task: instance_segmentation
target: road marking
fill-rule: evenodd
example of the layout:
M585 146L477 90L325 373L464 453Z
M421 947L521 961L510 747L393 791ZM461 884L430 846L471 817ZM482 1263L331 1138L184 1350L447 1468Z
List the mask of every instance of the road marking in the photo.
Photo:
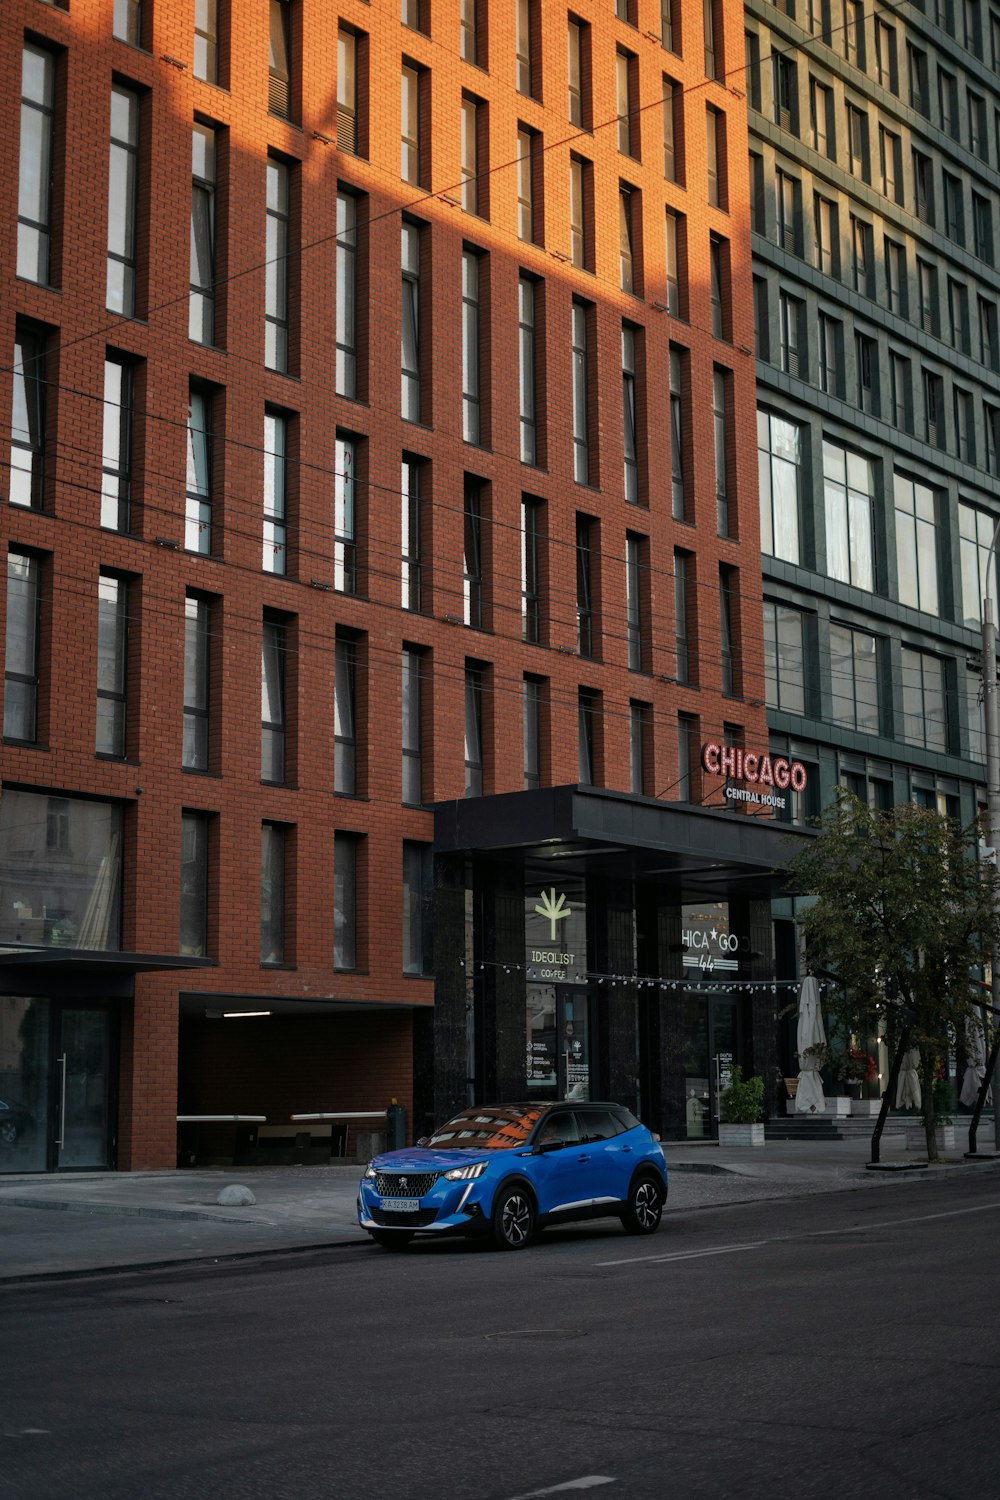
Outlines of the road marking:
M700 1258L725 1254L738 1253L758 1248L769 1242L761 1241L741 1245L675 1253L662 1256L654 1256L632 1257L596 1263L597 1267L610 1267L643 1263L661 1263Z
M986 1204L932 1214L918 1215L887 1221L877 1221L847 1226L840 1226L775 1237L764 1241L656 1256L631 1257L595 1263L595 1268L617 1267L643 1263L665 1263L747 1251L773 1244L790 1243L810 1238L824 1238L832 1236L860 1233L968 1215L1000 1208L1000 1199Z
M938 1213L915 1216L888 1221L878 1221L870 1223L848 1226L821 1231L811 1231L806 1238L824 1234L856 1233L874 1229L902 1226L915 1223L944 1219L992 1210L1000 1208L1000 1199L986 1204ZM801 1236L792 1236L788 1238L797 1238Z
M535 1500L535 1498L559 1493L592 1489L615 1481L614 1477L597 1475L588 1475L552 1486L525 1493L511 1498L511 1500Z

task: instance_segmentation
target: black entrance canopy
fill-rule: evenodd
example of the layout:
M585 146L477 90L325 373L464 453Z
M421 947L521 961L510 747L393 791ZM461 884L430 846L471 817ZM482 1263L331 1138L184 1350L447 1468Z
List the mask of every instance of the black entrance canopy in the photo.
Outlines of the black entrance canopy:
M578 785L570 785L437 803L434 808L435 853L520 853L525 859L577 861L582 869L599 867L603 873L679 881L686 888L718 898L735 891L746 897L768 898L783 891L785 869L802 841L814 835L759 814L711 809Z

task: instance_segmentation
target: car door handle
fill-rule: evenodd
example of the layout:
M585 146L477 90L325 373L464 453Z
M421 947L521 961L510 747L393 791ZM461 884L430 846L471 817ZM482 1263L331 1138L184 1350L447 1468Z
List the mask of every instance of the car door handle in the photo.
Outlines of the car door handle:
M590 1160L590 1156L589 1153L582 1153L578 1158L579 1161L585 1162Z
M621 1148L623 1154L632 1152L631 1146L626 1145Z

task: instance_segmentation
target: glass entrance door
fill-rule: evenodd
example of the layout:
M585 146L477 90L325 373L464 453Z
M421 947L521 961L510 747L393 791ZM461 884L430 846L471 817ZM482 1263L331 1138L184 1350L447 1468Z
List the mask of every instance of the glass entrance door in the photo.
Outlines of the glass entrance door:
M737 1002L725 995L715 996L688 992L684 1001L685 1124L687 1139L713 1138L718 1132L718 1093L725 1087L732 1064L742 1062L742 1043Z
M66 1006L59 1008L57 1015L56 1060L55 1076L59 1091L56 1140L57 1158L55 1165L60 1169L100 1168L110 1165L109 1095L110 1091L110 1016L107 1011Z
M112 1093L114 1028L111 1011L104 1007L75 1005L43 997L0 996L0 1173L103 1168L112 1165Z

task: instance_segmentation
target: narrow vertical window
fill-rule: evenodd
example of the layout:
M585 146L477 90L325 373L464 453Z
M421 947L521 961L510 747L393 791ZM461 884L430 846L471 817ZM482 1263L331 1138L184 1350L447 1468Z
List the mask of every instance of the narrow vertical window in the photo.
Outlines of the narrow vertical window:
M578 514L576 525L576 601L578 652L583 657L592 657L594 653L594 612L592 537L594 524L589 517Z
M680 224L681 216L667 208L665 220L666 242L666 304L668 315L677 318L681 316L680 277Z
M283 575L287 572L287 500L288 422L284 414L266 408L264 423L264 463L262 567L265 572Z
M723 242L717 235L711 234L709 242L710 290L711 324L713 336L719 340L726 337L726 309L724 297L723 258Z
M521 276L518 286L519 346L519 405L520 427L520 458L523 463L533 465L537 463L536 363L535 356L536 325L535 320L535 283L529 278Z
M690 680L690 662L688 608L688 571L689 555L679 550L674 552L674 615L675 637L675 673L678 684L687 684Z
M570 235L571 261L574 266L582 268L586 265L587 251L584 189L584 179L585 165L582 159L576 156L570 156Z
M132 453L133 366L122 356L109 354L105 360L103 401L101 527L125 533L130 529L130 504Z
M184 694L182 764L186 770L209 770L211 605L204 597L189 595L185 599L184 671L183 688Z
M218 51L218 0L195 0L193 73L195 77L214 84L219 82Z
M16 273L20 278L47 285L50 277L52 220L52 172L55 82L55 63L51 54L29 44L22 52L22 69Z
M636 393L636 329L628 324L623 324L621 340L622 359L624 479L624 494L626 502L636 505L639 501L639 477Z
M481 439L480 378L480 273L479 256L474 252L465 250L462 257L462 381L463 403L463 440L478 445Z
M735 570L721 565L719 574L720 608L721 686L723 696L734 696L736 691L735 654L734 647L734 618L733 595L735 583Z
M466 625L479 630L483 624L483 524L481 492L478 482L467 477L465 485L463 531L463 620Z
M620 284L622 291L631 294L634 288L633 226L632 222L633 208L633 193L624 187L619 190L619 244Z
M460 21L460 53L463 60L478 66L479 58L479 33L477 9L479 0L461 0Z
M212 549L212 473L211 396L202 388L191 386L187 438L187 461L185 527L185 549L193 552L210 553Z
M106 299L107 308L128 317L134 316L136 309L136 223L139 127L139 102L136 94L116 85L111 91L111 124Z
M675 182L679 181L677 142L677 114L682 102L682 94L679 83L664 75L662 83L663 92L662 99L664 160L664 176L668 181Z
M262 634L261 680L261 779L265 782L279 784L285 781L286 753L286 699L285 695L287 632L285 624L279 619L265 615Z
M112 30L114 37L136 47L141 46L143 0L114 0Z
M571 124L581 128L584 124L583 97L583 31L585 23L571 17L568 24L568 117Z
M652 725L651 705L631 700L629 707L630 790L634 795L649 795L653 791L649 784L651 768L647 751L647 743L651 737Z
M799 563L799 505L801 464L801 433L799 425L763 409L758 409L757 419L761 549L763 553L795 563Z
M289 0L270 0L269 15L269 87L268 104L269 112L284 118L291 118L291 21Z
M265 364L270 369L285 373L288 369L289 336L290 169L284 162L269 155L267 163L265 321Z
M680 54L680 0L660 0L661 20L661 44L664 49L678 55Z
M515 28L516 82L517 92L530 97L533 93L532 78L532 47L531 42L532 0L516 0Z
M538 643L540 639L540 593L539 548L540 508L538 501L522 498L520 543L521 559L521 604L522 638L527 642Z
M684 473L685 469L683 436L684 432L683 378L682 353L679 348L670 347L669 363L672 517L682 521L686 516Z
M718 367L713 370L713 419L715 462L715 477L717 512L717 528L719 536L728 536L732 534L730 530L730 495L726 408L727 402L727 373Z
M523 735L524 789L535 789L541 785L541 697L542 683L540 679L525 675L523 682Z
M422 733L423 727L422 678L422 665L423 653L405 646L402 655L402 801L409 805L420 805L423 800Z
M184 956L204 957L208 951L208 887L209 817L203 813L183 811L181 818L180 922L179 951Z
M479 105L475 99L463 95L461 103L461 198L463 211L477 216L479 212L479 192L478 131Z
M705 76L711 79L720 77L722 62L720 44L721 36L717 34L718 30L715 6L715 0L703 0L703 17Z
M334 837L334 944L333 967L338 970L352 970L357 967L359 846L360 840L358 836L337 830Z
M334 726L335 751L334 774L334 790L336 794L354 796L357 790L357 645L354 639L338 632L335 643Z
M616 55L616 94L618 125L618 150L622 155L637 156L637 138L638 124L632 115L633 106L630 74L635 60L630 54L619 51Z
M579 780L582 785L595 785L597 773L596 721L599 713L599 694L587 689L580 689L578 696L578 746Z
M465 670L464 713L465 793L465 797L482 796L484 787L483 762L483 673L480 668L467 665Z
M196 342L211 346L215 340L215 200L216 178L216 132L208 126L195 123L192 136L192 196L190 266L189 337Z
M419 355L420 309L419 287L420 279L420 240L418 226L403 220L401 232L402 293L401 378L401 413L404 419L419 423L421 415L421 392Z
M589 394L587 311L583 304L574 300L572 306L572 368L574 475L576 482L586 484L590 483Z
M403 65L401 76L401 176L403 181L415 186L419 185L421 176L419 120L419 72L414 66Z
M532 243L534 238L533 186L532 173L532 133L524 128L519 128L517 136L517 185L518 207L518 236L522 241Z
M12 551L8 554L5 654L4 713L4 738L33 744L37 735L39 679L39 645L40 585L38 560L29 554Z
M401 604L404 609L419 611L422 606L422 555L420 475L422 466L418 460L404 456L401 466Z
M720 159L724 154L721 148L722 140L722 115L713 107L709 106L706 110L706 138L708 201L711 206L718 208L723 206L720 172Z
M126 752L126 703L128 612L128 588L125 581L115 576L102 574L99 580L98 607L96 753L122 759Z
M285 956L285 937L286 829L282 825L266 821L261 826L260 909L260 961L262 965L283 964Z
M631 671L640 672L644 670L647 641L644 616L644 595L647 586L648 567L643 556L648 546L647 539L629 532L626 537L626 585L628 666Z
M334 588L341 592L352 594L356 592L356 508L355 477L356 446L353 439L337 436L335 446L334 504Z
M337 144L339 150L354 154L358 153L357 39L353 32L340 26L338 33L337 88Z
M432 916L433 888L433 864L430 846L404 840L403 847L403 969L406 974L422 975L430 973L433 935Z
M336 284L336 391L338 395L354 399L357 393L357 200L353 194L337 192Z

